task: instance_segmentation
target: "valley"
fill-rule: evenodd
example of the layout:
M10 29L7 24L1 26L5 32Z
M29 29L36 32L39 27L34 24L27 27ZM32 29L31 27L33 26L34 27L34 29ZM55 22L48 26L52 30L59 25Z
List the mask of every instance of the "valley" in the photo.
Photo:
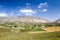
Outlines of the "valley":
M0 24L0 40L59 40L60 38L60 23L55 22L51 22L45 19L33 17L22 16L24 17L19 17L13 18L9 19L11 18L4 18L6 19L2 18L1 17ZM1 21L2 19L3 21ZM19 20L19 18L20 18L20 19ZM4 19L5 20L3 20L3 19ZM27 19L27 20L26 21L26 19ZM22 21L21 22L21 20L22 20ZM35 20L35 21L34 22L34 20ZM42 20L42 21L41 22L41 20ZM37 21L38 21L38 22L37 23Z

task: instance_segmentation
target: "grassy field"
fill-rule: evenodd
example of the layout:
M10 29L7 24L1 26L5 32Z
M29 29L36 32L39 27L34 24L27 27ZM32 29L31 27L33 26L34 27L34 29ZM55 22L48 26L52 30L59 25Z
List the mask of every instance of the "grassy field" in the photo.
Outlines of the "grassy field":
M13 31L11 31L11 29L4 28L0 28L0 40L60 40L60 30L59 32L55 32L54 30L54 32L50 32L38 33L34 33L22 32L17 33Z

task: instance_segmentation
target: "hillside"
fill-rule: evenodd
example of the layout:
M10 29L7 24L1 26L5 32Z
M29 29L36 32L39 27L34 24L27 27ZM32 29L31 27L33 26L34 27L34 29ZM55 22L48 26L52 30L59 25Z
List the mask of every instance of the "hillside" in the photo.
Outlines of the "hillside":
M54 22L56 23L60 23L60 19L59 19Z
M49 23L51 22L45 19L36 17L28 16L19 16L17 17L0 17L0 23L18 23L22 22L35 23Z

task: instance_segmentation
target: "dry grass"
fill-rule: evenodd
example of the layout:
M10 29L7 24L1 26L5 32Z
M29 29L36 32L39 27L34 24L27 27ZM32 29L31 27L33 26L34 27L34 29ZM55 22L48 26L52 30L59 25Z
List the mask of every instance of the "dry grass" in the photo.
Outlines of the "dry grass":
M60 40L60 32L50 32L52 33L48 32L46 33L42 33L38 32L40 33L37 32L37 34L33 33L34 34L30 34L27 32L21 32L17 33L13 32L9 29L5 28L0 28L0 40Z
M52 27L42 28L48 32L55 32L56 30L56 32L59 31L60 31L60 26L58 27L59 26L55 27Z

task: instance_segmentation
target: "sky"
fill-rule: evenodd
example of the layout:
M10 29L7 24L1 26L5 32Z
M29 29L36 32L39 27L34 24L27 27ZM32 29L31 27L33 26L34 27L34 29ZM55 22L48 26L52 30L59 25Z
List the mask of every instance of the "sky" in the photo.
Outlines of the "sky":
M6 17L13 16L32 16L37 17L44 18L51 21L56 21L54 20L60 19L60 0L0 0L0 17L4 17L8 16Z

